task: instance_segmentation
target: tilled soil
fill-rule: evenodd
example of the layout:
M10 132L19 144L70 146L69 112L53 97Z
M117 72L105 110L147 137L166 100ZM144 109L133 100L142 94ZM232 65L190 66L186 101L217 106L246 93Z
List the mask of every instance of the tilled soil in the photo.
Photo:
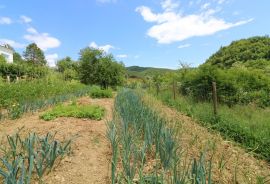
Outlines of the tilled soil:
M26 115L22 118L14 121L8 120L0 123L0 139L8 135L15 133L19 128L24 127L21 133L26 135L27 133L34 132L40 135L44 135L50 132L57 132L56 139L63 140L74 136L76 137L72 145L72 153L61 161L62 162L48 175L44 179L45 183L52 184L64 183L67 184L99 184L110 183L110 158L111 152L109 143L106 137L106 122L112 119L113 99L92 99L85 97L78 99L78 104L94 104L102 106L106 108L105 118L103 120L99 121L85 119L67 118L58 118L52 121L44 121L39 118L40 113L30 114Z

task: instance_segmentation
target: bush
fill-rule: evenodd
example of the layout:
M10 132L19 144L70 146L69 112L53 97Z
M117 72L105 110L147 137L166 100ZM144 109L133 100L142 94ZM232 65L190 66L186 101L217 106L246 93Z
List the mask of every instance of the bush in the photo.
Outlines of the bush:
M46 121L54 120L55 119L59 117L66 117L85 118L97 120L101 120L104 115L105 111L105 109L99 106L87 105L82 105L72 104L67 106L61 105L55 107L51 110L41 115L40 118Z
M89 97L96 98L112 98L113 96L112 90L110 89L101 89L101 88L97 86L93 86L90 90L89 95L91 96Z
M197 69L189 70L183 78L182 76L180 90L183 95L187 95L192 96L195 100L200 101L210 101L212 98L212 83L214 80L217 84L217 90L218 98L219 102L224 103L230 106L237 104L245 104L254 103L262 107L269 105L269 100L270 86L270 82L269 77L262 73L256 70L248 70L247 68L237 67L226 70L220 69L214 66L207 65L203 65Z

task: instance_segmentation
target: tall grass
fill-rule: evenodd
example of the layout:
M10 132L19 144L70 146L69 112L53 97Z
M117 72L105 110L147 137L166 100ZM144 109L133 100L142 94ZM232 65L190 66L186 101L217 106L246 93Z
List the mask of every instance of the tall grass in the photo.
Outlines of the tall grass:
M163 91L158 97L164 103L169 106L174 108L191 117L198 120L201 124L207 127L218 131L225 137L233 140L239 143L245 147L249 151L256 153L260 157L270 161L270 115L269 117L270 109L268 108L264 109L254 106L250 105L244 106L236 105L231 108L225 105L218 105L218 116L213 116L212 103L202 102L194 102L191 98L182 96L178 96L176 100L173 99L171 92L167 91Z
M211 175L208 174L209 169L205 164L202 159L195 160L190 167L183 169L182 164L179 142L176 141L177 132L174 130L167 127L167 121L145 104L143 103L142 98L137 92L125 89L119 92L115 100L115 116L113 122L110 122L107 135L111 143L113 152L112 159L112 183L196 183L211 183ZM116 166L116 161L119 160L117 168Z

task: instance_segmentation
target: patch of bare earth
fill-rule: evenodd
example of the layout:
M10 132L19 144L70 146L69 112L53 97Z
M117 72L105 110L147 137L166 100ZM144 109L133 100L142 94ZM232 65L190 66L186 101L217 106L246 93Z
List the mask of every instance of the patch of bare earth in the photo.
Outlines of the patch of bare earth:
M78 99L78 104L94 104L102 106L106 108L105 118L103 120L99 121L85 119L67 118L58 118L52 121L44 121L39 118L40 113L26 115L22 118L14 121L8 120L0 123L0 139L16 132L18 128L24 127L21 133L26 134L34 131L40 135L44 135L49 132L57 132L56 139L62 140L66 138L67 139L73 136L78 135L78 136L74 141L72 145L72 153L63 160L56 169L44 178L45 183L50 184L56 184L60 183L71 184L99 184L109 183L110 179L110 158L111 152L109 143L106 137L106 122L112 118L113 99L92 99L85 97Z
M177 111L164 105L160 102L150 97L145 99L146 103L147 103L153 108L169 120L171 126L178 130L178 137L181 148L184 153L181 158L185 160L190 160L195 157L198 158L201 152L206 152L206 156L208 160L212 157L212 163L213 179L215 183L229 184L233 183L238 184L250 184L257 183L258 178L264 178L265 183L270 183L270 165L266 161L260 160L254 157L251 153L247 153L245 150L235 143L231 141L224 140L221 135L206 128L199 125L199 123Z

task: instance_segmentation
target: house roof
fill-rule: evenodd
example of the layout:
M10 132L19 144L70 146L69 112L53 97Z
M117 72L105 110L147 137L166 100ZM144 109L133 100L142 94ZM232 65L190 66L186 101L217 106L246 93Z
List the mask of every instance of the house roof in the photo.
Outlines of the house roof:
M14 52L14 51L8 48L6 48L8 47L4 45L0 45L0 50L1 50L8 53L13 54Z

